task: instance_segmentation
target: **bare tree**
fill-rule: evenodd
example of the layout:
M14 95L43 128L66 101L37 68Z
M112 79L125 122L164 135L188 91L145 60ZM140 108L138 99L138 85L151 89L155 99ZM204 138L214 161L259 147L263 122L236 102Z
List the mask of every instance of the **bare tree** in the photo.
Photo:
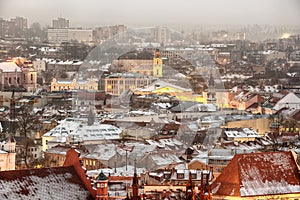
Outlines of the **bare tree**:
M18 132L19 130L20 136L26 137L30 137L31 136L31 132L38 129L40 122L37 118L33 111L33 109L31 105L24 105L20 107L16 113L16 118L18 126L17 128Z

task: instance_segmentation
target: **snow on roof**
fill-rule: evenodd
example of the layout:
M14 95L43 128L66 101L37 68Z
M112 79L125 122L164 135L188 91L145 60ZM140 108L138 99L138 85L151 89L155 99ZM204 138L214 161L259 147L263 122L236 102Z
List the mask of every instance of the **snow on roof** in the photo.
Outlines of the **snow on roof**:
M154 153L149 155L153 161L154 161L156 165L160 166L164 166L176 163L180 163L182 162L175 154L169 153Z
M0 63L0 70L3 72L21 72L20 66L19 68L14 62L2 62L4 63Z
M86 145L86 147L89 151L90 153L84 156L86 158L96 159L104 161L107 161L111 159L116 153L116 146L112 144L103 144L99 145Z
M67 118L59 122L60 124L43 135L44 136L49 136L53 137L62 136L66 136L70 133L75 131L83 121L83 120L71 118Z
M241 129L226 129L224 133L225 133L228 138L251 138L256 137L254 138L261 137L256 131L248 128L243 128Z
M265 152L263 153L256 153L235 155L231 162L225 168L222 173L212 184L212 190L214 195L235 196L240 197L274 195L300 193L300 177L298 171L298 167L291 152Z
M121 134L122 130L117 127L114 126L109 124L95 124L90 126L84 125L83 125L80 127L78 127L77 131L74 133L82 139L82 141L100 140L109 139L119 139Z
M56 167L52 168L30 169L22 170L4 171L0 172L0 184L1 188L0 193L0 199L22 199L26 200L37 199L44 199L48 198L55 199L89 199L91 196L90 192L86 189L83 183L80 179L73 167Z
M183 91L184 92L190 92L193 90L190 88L184 88L177 85L166 82L161 80L158 80L153 83L149 85L144 87L145 88L137 88L136 91L145 92L150 92L158 89L165 88L167 87L172 88Z
M104 168L96 170L91 170L87 171L87 175L92 177L96 177L101 171L108 177L109 175L112 176L129 176L133 177L134 173L134 171L135 167L131 165L127 165L127 172L126 170L126 166L120 167L114 169L110 168ZM138 168L137 166L136 171L138 176L146 171L146 169L144 168ZM115 171L116 169L116 173Z
M277 102L273 108L273 109L278 110L279 110L284 107L287 107L292 108L292 107L296 108L300 108L300 98L294 93L290 92Z

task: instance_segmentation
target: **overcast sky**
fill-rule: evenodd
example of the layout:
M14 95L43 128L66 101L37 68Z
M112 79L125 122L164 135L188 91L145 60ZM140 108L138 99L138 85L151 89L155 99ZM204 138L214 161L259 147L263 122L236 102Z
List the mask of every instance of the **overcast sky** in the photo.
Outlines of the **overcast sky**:
M124 24L133 26L138 25L150 26L155 25L180 25L225 24L300 24L300 0L0 0L0 17L6 19L18 16L28 18L28 25L34 22L39 22L43 25L51 25L51 20L60 16L70 20L70 26L76 26L91 27L102 25Z

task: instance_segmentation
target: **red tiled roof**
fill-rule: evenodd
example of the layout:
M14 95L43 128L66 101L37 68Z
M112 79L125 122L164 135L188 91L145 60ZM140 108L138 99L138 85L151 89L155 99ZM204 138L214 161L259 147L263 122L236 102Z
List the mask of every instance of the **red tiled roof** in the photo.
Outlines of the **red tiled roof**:
M297 165L291 152L269 152L267 153L262 153L242 154L236 155L223 171L212 184L212 190L214 195L229 196L241 196L239 197L254 196L272 195L281 194L287 194L300 193L300 178Z
M16 170L10 171L4 171L0 172L0 199L44 199L48 198L55 199L93 199L92 195L83 183L73 166L65 166L63 167L48 168L34 169Z

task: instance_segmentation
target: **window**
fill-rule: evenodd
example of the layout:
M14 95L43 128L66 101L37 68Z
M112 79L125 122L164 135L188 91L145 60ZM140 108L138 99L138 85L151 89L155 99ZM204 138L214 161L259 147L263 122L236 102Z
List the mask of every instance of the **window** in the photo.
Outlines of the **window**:
M30 80L33 81L33 74L30 75Z
M177 178L179 179L183 179L184 178L184 174L182 173L177 173Z

